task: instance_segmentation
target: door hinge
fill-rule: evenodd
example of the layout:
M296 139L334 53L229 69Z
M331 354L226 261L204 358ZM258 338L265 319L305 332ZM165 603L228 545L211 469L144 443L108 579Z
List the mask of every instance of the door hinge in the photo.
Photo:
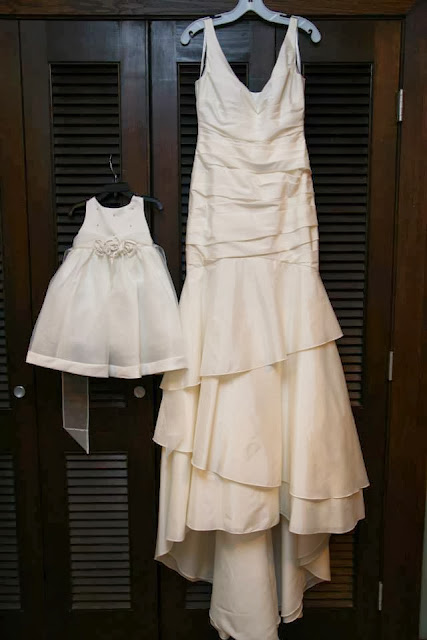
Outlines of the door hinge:
M393 365L394 355L394 351L389 351L389 355L388 372L388 381L392 381L393 377Z
M383 600L383 583L381 580L378 584L378 611L382 612Z
M403 89L399 89L397 93L397 122L402 122L403 120L403 109L404 95L404 91Z

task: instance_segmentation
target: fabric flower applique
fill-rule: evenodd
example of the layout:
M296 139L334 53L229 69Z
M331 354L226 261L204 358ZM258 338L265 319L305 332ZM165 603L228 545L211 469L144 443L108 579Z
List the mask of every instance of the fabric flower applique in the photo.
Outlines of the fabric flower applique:
M111 258L115 258L121 256L127 256L129 257L135 254L137 248L137 244L135 241L127 239L120 239L116 237L113 237L105 241L96 240L94 244L94 250L98 256L106 256Z

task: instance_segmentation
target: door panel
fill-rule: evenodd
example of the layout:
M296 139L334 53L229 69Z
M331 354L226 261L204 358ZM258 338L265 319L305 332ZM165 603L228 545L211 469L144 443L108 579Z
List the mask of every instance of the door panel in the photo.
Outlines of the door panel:
M371 484L366 493L367 518L350 534L332 537L331 548L332 581L306 592L304 618L283 630L287 638L303 639L315 633L317 638L374 639L378 637L378 582L380 578L379 553L388 388L387 368L390 339L390 323L397 131L395 100L398 84L400 48L400 23L396 21L318 21L323 38L319 46L313 46L303 34L299 38L306 79L306 133L313 173L319 222L322 277L344 333L338 344ZM155 191L166 205L157 240L167 248L174 280L179 287L185 275L184 248L189 184L197 134L194 81L198 77L203 36L200 32L187 48L178 42L186 22L159 22L152 23L151 53L152 65L153 179ZM220 42L237 75L253 90L260 90L268 79L285 31L256 21L243 21L217 31ZM211 589L205 584L190 584L169 570L161 569L161 628L166 640L176 638L217 637L209 627L207 612Z
M42 638L43 577L38 466L38 451L33 374L31 367L25 365L25 355L31 331L31 308L26 207L24 142L22 122L22 96L20 82L19 25L14 19L0 22L0 39L2 43L2 55L0 59L0 81L2 88L2 97L0 101L0 378L0 595L1 631L11 638ZM14 397L13 390L16 385L22 386L26 394L19 398Z
M127 638L152 639L157 637L157 570L153 560L155 535L155 455L152 441L153 417L153 385L150 377L139 380L92 380L90 384L90 427L91 453L87 456L62 428L60 373L40 368L34 368L36 378L46 575L45 585L48 604L48 638ZM114 167L138 194L149 192L148 107L146 56L146 26L144 22L27 21L21 27L25 128L28 164L28 201L34 322L40 309L49 280L57 269L62 253L71 243L83 219L83 214L68 217L70 206L91 196L101 185L113 179L109 166L109 155L113 156ZM135 385L143 385L146 391L144 398L136 398Z

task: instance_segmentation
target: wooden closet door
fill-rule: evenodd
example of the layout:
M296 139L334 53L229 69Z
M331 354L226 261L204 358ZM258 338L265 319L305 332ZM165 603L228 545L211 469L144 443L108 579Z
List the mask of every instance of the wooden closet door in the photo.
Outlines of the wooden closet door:
M1 55L0 60L0 84L2 88L0 103L0 636L6 639L23 640L30 638L37 640L42 638L43 604L43 577L38 466L38 450L33 369L25 364L25 357L31 330L30 272L29 268L22 100L20 80L19 23L15 20L0 20Z
M36 379L45 559L46 619L48 638L152 640L157 637L156 566L153 559L156 511L155 498L152 379L131 380L109 379L90 381L90 431L91 451L88 456L62 428L60 372L34 367ZM142 22L90 21L22 21L21 26L22 59L33 309L33 322L37 317L50 279L56 270L63 252L71 243L82 221L82 214L70 218L67 213L73 204L89 197L103 184L113 179L108 162L111 153L115 168L137 193L149 192L147 63L146 59L147 41L146 24Z
M315 637L319 640L376 640L379 636L380 552L385 443L386 444L395 191L395 172L398 131L396 112L400 50L400 21L338 21L318 20L323 42L315 47L301 31L299 39L306 80L306 133L315 188L319 222L322 277L344 333L338 344L371 484L365 493L367 517L353 532L331 538L332 580L306 592L303 619L281 629L284 638L299 640ZM152 23L151 46L152 70L153 181L155 192L166 205L157 240L166 248L173 277L179 288L184 277L184 250L189 184L197 134L194 83L199 73L203 33L199 33L187 48L180 44L180 36L188 22L161 21ZM163 640L217 638L208 621L210 586L205 584L190 584L168 569L162 569L160 594L161 628ZM237 75L253 90L260 90L268 79L285 31L257 21L244 21L216 31L220 42Z

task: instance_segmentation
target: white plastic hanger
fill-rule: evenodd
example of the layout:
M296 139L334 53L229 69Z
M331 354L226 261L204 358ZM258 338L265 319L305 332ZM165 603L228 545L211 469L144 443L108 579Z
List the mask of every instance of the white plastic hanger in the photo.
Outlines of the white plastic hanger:
M213 22L214 26L222 25L234 22L248 12L252 11L264 20L278 24L289 24L290 17L283 13L272 11L265 6L263 0L239 0L236 6L232 10L213 16ZM321 34L315 25L307 19L302 17L296 16L298 19L298 28L306 32L310 35L312 41L317 44L321 39ZM186 46L195 34L204 28L204 18L200 18L192 22L184 31L181 37L181 43Z

